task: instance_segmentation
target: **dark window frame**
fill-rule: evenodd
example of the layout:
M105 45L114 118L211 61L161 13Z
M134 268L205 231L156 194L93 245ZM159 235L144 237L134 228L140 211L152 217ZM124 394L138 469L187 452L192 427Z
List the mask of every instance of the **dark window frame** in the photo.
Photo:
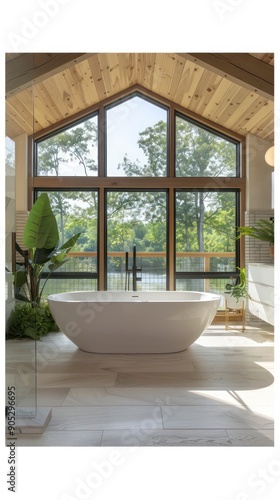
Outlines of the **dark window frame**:
M188 272L176 271L176 193L181 192L235 192L235 232L237 237L237 227L240 226L240 191L235 188L181 188L175 190L174 203L174 268L175 290L176 288L176 281L179 279L192 279L198 278L202 279L217 278L228 278L232 277L239 278L239 273L237 269L240 265L240 249L239 240L235 239L235 271L224 271L208 272L204 271L198 272Z
M236 153L235 157L236 165L236 175L230 176L232 178L239 178L241 174L240 155L240 142L228 136L224 133L220 132L197 121L187 116L182 113L175 110L175 114L174 121L175 124L174 129L174 136L175 154L174 152L175 158L174 157L175 165L175 177L179 179L196 178L200 177L180 176L176 175L176 117L180 118L192 124L197 127L207 131L220 138L235 145L236 147Z
M240 216L240 202L244 207L245 195L245 173L244 138L240 135L229 130L227 135L226 129L211 124L209 120L202 118L193 118L193 114L175 103L161 97L148 90L141 87L136 90L127 89L121 93L119 97L107 98L92 107L89 111L78 118L67 119L67 123L45 134L41 133L35 134L35 138L31 141L34 161L32 166L32 153L30 157L30 166L29 201L32 205L32 195L37 191L66 191L93 190L99 192L98 216L98 244L97 251L98 289L103 290L105 273L103 255L106 248L104 239L101 233L105 229L100 224L100 219L104 219L106 212L104 192L113 190L112 186L119 186L115 189L127 191L133 189L137 191L146 190L167 191L167 215L167 267L170 279L167 279L167 289L176 289L176 283L177 275L175 267L174 256L176 257L174 246L176 240L175 229L175 222L169 210L176 212L172 200L176 190L189 189L185 187L190 185L191 189L200 190L203 183L209 184L209 179L214 179L222 191L235 190L238 194L238 201L236 207L239 215L235 217L242 222L244 218ZM112 108L120 102L124 102L137 95L142 99L162 108L167 111L167 175L163 177L118 177L104 176L106 145L105 110ZM37 176L37 144L46 139L54 136L77 125L82 122L95 116L97 117L98 151L98 170L97 175L91 176L76 177L58 176ZM177 177L175 169L176 161L176 115L236 145L236 177ZM240 253L240 239L236 243L236 268L244 259L244 247ZM224 187L226 178L228 187ZM223 277L223 273L219 273L219 277ZM150 180L150 186L146 187Z

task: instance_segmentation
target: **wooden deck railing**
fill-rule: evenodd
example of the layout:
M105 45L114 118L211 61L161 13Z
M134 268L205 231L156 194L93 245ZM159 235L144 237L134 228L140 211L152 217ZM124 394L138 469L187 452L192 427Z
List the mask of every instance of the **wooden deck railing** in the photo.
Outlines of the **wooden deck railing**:
M202 257L207 260L213 257L226 257L228 258L235 257L235 252L177 252L176 255L177 258L186 257ZM161 251L149 252L145 252L137 251L137 257L166 257L166 252ZM97 257L97 251L87 251L85 252L69 252L69 257ZM121 257L125 258L125 251L110 251L106 254L110 257ZM128 252L130 257L132 257L132 252Z
M210 272L210 258L235 258L235 252L176 252L176 258L203 258L204 261L203 266L203 272ZM136 253L138 258L166 258L166 252L160 251L156 252L148 252L140 251ZM85 252L70 252L68 257L97 257L97 251L87 251ZM109 251L107 254L108 257L120 257L125 259L125 251ZM204 292L210 291L210 279L204 279ZM129 252L129 257L133 258L132 257L132 252Z

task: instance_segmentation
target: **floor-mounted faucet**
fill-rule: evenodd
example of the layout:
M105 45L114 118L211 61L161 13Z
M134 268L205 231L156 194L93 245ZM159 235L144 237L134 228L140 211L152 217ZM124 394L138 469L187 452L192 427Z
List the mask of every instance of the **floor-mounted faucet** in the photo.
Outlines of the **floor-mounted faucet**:
M125 253L126 262L125 260L126 269L125 286L125 290L129 290L130 275L132 272L132 289L133 291L137 291L137 281L141 281L142 280L141 276L138 276L139 271L140 273L142 272L142 268L138 268L136 264L136 246L134 243L133 250L133 260L132 267L133 268L129 269L128 264L128 252Z

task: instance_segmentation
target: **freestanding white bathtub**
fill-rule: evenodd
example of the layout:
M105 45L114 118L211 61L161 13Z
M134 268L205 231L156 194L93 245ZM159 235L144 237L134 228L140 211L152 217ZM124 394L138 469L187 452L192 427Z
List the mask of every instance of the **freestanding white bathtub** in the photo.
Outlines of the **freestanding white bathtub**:
M211 293L187 292L130 292L104 291L94 292L83 291L54 294L48 297L49 306L55 320L62 332L82 350L97 353L169 353L184 350L197 340L213 320L220 301L220 297Z

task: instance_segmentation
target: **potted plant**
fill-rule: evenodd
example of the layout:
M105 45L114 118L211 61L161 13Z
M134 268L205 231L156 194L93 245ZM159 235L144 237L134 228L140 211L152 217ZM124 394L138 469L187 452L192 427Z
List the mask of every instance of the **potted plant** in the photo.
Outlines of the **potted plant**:
M47 193L42 193L35 202L30 212L24 229L23 242L27 249L26 254L25 263L18 268L13 274L14 276L15 298L26 303L24 305L17 304L8 321L8 336L15 336L18 329L18 337L27 336L34 338L38 338L52 328L55 324L51 319L50 313L46 304L41 304L42 294L45 286L53 271L63 265L67 258L67 254L71 251L81 233L78 233L71 237L68 241L58 248L59 236L56 219L51 208ZM48 274L42 286L41 285L42 275L47 265L48 270ZM25 331L20 331L21 324Z
M240 273L239 276L239 282L237 283L235 278L231 277L229 283L226 284L225 289L224 295L226 303L226 307L230 309L243 309L245 304L245 300L250 297L246 287L246 269L237 267Z
M251 227L252 226L242 226L237 228L238 234L236 238L240 240L241 236L248 236L259 240L268 242L270 246L272 257L274 254L274 219L273 217L269 220L265 219L261 219L256 222L255 226Z

